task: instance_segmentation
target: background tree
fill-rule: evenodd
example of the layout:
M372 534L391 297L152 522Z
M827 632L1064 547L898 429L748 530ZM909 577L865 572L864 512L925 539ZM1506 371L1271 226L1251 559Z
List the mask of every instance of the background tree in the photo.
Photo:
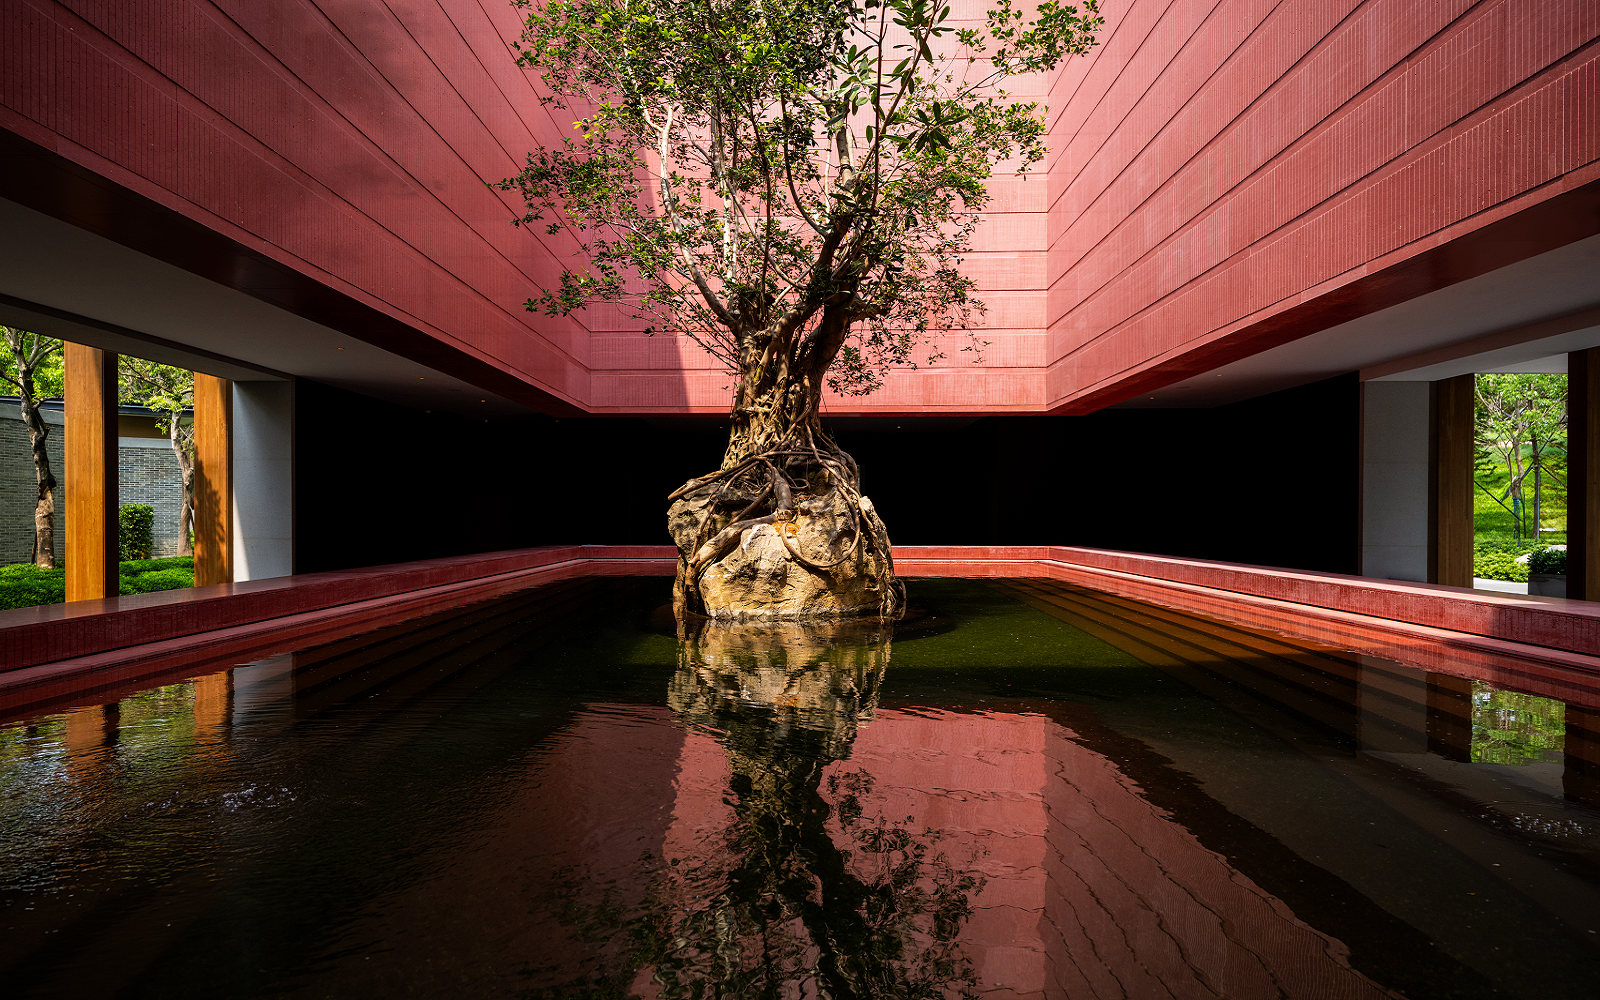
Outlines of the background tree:
M18 396L22 420L28 429L37 487L37 496L34 517L34 538L31 561L43 569L55 568L54 536L56 479L53 474L46 445L49 429L38 412L37 403L42 399L62 396L64 379L61 341L6 326L0 326L0 334L7 348L6 356L0 360L0 376Z
M1482 457L1488 458L1493 465L1503 465L1507 478L1505 488L1489 491L1511 511L1518 539L1525 536L1536 542L1539 538L1544 479L1552 473L1564 485L1567 426L1567 377L1559 374L1479 374L1475 380L1475 418L1477 443ZM1532 504L1527 503L1529 479L1533 486Z
M194 372L122 355L118 362L119 403L145 405L158 413L157 428L167 433L180 468L182 483L182 502L180 514L180 555L192 556L195 462L193 421L185 412L192 413L194 402Z
M1011 74L1045 71L1094 44L1097 10L1042 2L1032 20L1003 0L979 26L953 28L948 6L923 0L851 2L773 0L516 0L527 12L518 61L540 72L554 106L578 110L575 133L562 147L532 152L523 171L499 186L520 193L529 210L519 221L577 237L584 261L526 307L560 316L597 300L629 303L650 322L689 336L726 365L735 380L729 443L720 469L678 490L670 520L680 551L679 592L694 606L703 572L731 550L748 551L754 529L773 524L764 545L837 583L845 566L867 563L865 587L884 611L898 605L886 531L860 496L856 465L821 429L823 385L845 394L871 393L934 332L969 328L982 307L960 265L988 198L984 184L1002 160L1023 172L1044 155L1045 124L1038 104L1012 100L998 85Z

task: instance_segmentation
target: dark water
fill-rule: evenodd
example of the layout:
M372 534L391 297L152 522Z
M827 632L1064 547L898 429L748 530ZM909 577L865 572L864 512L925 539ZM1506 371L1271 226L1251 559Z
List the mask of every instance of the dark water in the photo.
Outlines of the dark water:
M916 618L894 625L679 631L657 612L668 596L664 580L594 580L555 585L327 646L0 727L0 988L5 997L1269 997L1600 997L1600 694L1581 677L1559 698L1509 691L1471 677L1425 671L1044 582L910 581Z

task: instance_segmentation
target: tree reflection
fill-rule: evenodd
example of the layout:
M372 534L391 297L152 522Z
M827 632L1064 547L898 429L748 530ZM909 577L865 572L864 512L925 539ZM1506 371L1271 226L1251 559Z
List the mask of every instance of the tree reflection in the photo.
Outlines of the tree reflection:
M733 624L700 621L680 626L679 666L667 699L687 725L716 737L729 761L730 823L692 856L645 860L647 888L638 906L624 907L615 889L602 900L582 901L593 890L578 880L568 882L562 922L608 957L606 969L537 996L927 998L975 995L976 977L957 940L983 879L954 865L933 830L914 831L911 817L892 822L869 809L873 778L865 771L824 770L848 756L859 726L871 720L890 653L891 623L877 620L844 622Z

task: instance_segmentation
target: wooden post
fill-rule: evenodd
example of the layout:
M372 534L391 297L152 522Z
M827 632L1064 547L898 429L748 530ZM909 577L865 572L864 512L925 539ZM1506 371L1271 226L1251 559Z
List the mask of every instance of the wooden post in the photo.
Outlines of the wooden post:
M194 488L195 584L199 586L232 582L232 442L231 381L195 372L195 484Z
M1567 597L1576 599L1600 601L1600 348L1592 348L1568 354L1567 553Z
M117 422L117 355L70 342L64 344L65 418L66 601L76 601L116 597L118 592L118 522L119 478Z
M1429 752L1451 761L1466 762L1471 761L1473 686L1472 680L1429 672L1426 676L1426 709L1427 747Z
M1474 374L1468 374L1431 383L1430 418L1428 582L1471 588L1473 584L1474 525L1472 487L1474 444Z

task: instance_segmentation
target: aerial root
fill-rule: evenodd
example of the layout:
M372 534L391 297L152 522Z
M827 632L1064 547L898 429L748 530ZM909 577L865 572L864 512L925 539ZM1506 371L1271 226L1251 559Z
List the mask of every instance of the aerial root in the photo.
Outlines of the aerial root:
M830 561L814 558L802 551L796 539L781 527L776 533L791 559L815 572L825 574L858 555L864 545L880 566L875 589L881 593L880 614L895 614L904 604L904 587L894 575L890 543L880 518L864 515L859 484L859 471L853 459L826 439L820 447L809 426L793 427L773 448L746 456L735 464L691 481L669 495L670 502L712 492L705 505L708 515L739 485L747 487L755 494L723 529L712 531L718 518L707 515L702 523L684 566L684 590L694 592L702 572L729 552L748 528L792 520L808 506L803 500L797 510L793 493L810 487L812 474L819 473L826 486L821 495L839 493L848 522L835 528L825 544L829 551L845 531L850 535L848 548Z

